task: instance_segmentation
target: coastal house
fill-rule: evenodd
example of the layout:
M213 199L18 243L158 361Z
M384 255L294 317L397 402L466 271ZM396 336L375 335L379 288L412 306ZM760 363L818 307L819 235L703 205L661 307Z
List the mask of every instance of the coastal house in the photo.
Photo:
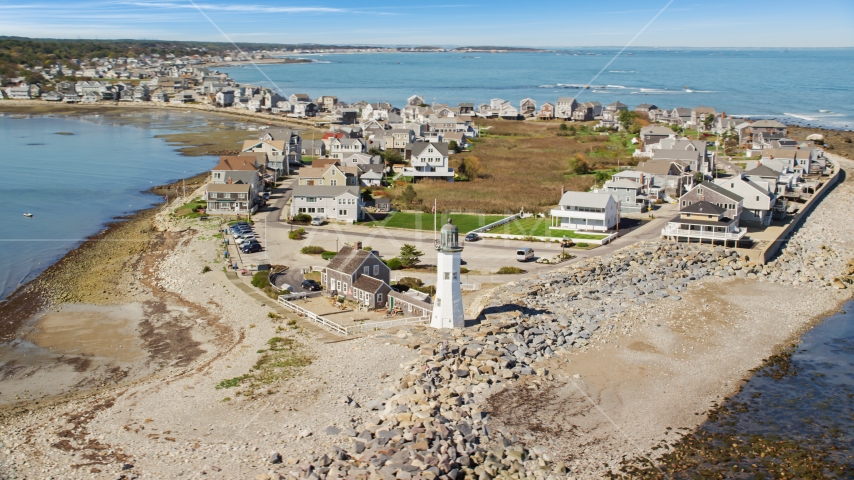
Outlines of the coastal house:
M655 121L651 117L650 112L658 110L657 106L653 104L642 103L635 107L634 112L643 118L646 118L652 121Z
M788 178L792 175L786 175L777 170L770 168L769 166L760 164L753 168L744 172L744 176L749 180L760 185L764 183L770 186L769 190L778 196L784 195L793 185L789 185Z
M689 124L700 132L711 130L714 124L714 121L717 116L714 108L710 107L706 107L697 107L692 109L691 114L691 118ZM710 127L706 127L707 123Z
M356 167L362 172L359 176L360 184L365 187L382 186L382 181L384 176L385 166L382 164L363 164Z
M289 163L286 159L288 155L289 145L283 140L245 140L241 152L258 152L267 154L267 164L264 166L269 170L282 172L289 175ZM301 162L301 152L299 156Z
M611 180L606 181L600 191L611 194L616 201L620 203L620 209L621 213L641 213L649 203L649 199L648 195L644 194L645 186L642 182L643 176L643 172L629 172L633 174L640 175L640 181L636 178L630 178L613 176Z
M30 99L31 95L29 85L25 84L25 85L10 87L6 89L6 96L10 99Z
M139 85L132 88L132 101L137 103L142 102L147 102L151 99L149 90L148 86L144 85Z
M776 192L776 179L772 182L755 182L743 173L729 178L719 178L714 180L715 184L741 197L743 209L739 218L739 225L747 223L768 227L771 223L773 211L777 199Z
M250 207L261 200L259 196L264 190L263 177L265 171L263 166L257 166L255 157L235 156L221 156L219 162L211 171L211 184L244 184L250 186L248 201L250 201Z
M687 163L676 161L657 161L651 160L640 164L636 168L637 172L643 173L648 182L649 188L657 190L672 198L678 198L683 194L686 187L689 188L692 186L693 178L687 171L688 167Z
M266 142L284 142L285 148L284 156L287 161L292 164L297 165L301 164L302 160L302 136L296 131L285 128L270 128L262 130L259 139Z
M358 138L332 138L330 142L331 149L330 150L330 157L341 160L346 155L365 151L365 141Z
M354 154L349 154L339 161L341 166L345 166L374 165L383 165L384 161L380 155L373 155L366 153L356 153Z
M361 172L356 166L342 166L339 160L335 160L335 163L328 164L321 167L316 167L302 168L297 179L297 185L306 186L359 186L359 176Z
M581 192L565 192L560 199L558 207L550 211L551 222L550 229L559 229L589 231L607 231L615 228L619 221L620 213L620 205L611 194L605 193Z
M248 184L229 184L209 183L206 187L205 198L207 202L206 214L229 214L236 215L249 214L253 208L251 186Z
M739 221L743 207L743 198L740 196L712 182L705 181L696 185L682 196L679 201L680 211L685 208L699 202L706 202L721 208L725 217L733 220L737 223Z
M573 113L577 110L578 106L578 102L574 98L568 97L559 97L555 106L554 117L566 120L573 118Z
M738 227L738 218L732 218L727 215L728 209L707 201L700 200L690 204L680 206L679 215L668 222L661 232L662 237L675 241L682 241L704 243L711 243L720 242L727 246L730 242L736 247L746 234L746 228Z
M372 309L385 308L390 291L390 270L387 265L372 252L347 245L340 249L336 255L321 272L321 284L329 291Z
M215 94L215 104L219 107L229 107L233 105L235 100L235 91L232 89L223 89Z
M600 102L584 102L577 107L573 112L571 117L573 121L590 121L601 115L602 108Z
M551 102L546 102L541 106L540 110L537 115L538 120L551 120L555 118L555 107Z
M43 100L51 102L57 102L62 101L63 97L64 96L60 93L56 91L52 91L43 95L42 98Z
M522 116L527 117L532 117L536 115L537 107L536 101L530 98L524 98L520 103L520 107L518 111Z
M682 161L687 162L691 171L709 174L714 171L715 161L715 153L709 154L707 150L707 145L705 141L699 140L680 139L675 137L671 137L660 140L658 143L651 146L653 160Z
M293 109L291 113L287 114L288 117L299 118L315 117L319 110L316 104L312 102L298 102L296 103L292 103Z
M397 128L383 132L382 137L385 139L384 150L394 149L400 152L404 152L407 146L415 141L416 137L415 132L410 128Z
M425 104L423 96L415 95L413 95L407 99L407 105L410 106L421 106Z
M648 125L640 129L640 139L644 146L650 146L655 144L659 144L661 140L668 138L676 138L676 133L668 127L657 125Z
M462 102L458 104L459 112L459 116L465 116L470 117L474 115L474 104L470 102Z
M403 175L411 177L415 180L423 178L428 178L445 179L449 181L454 181L454 169L448 166L449 155L447 145L439 142L417 142L410 145L406 153L406 156L411 165L403 168Z
M296 93L289 96L288 100L291 104L295 104L301 102L309 102L311 101L310 97L306 94L302 93Z
M327 112L332 112L335 108L335 106L338 102L338 97L326 95L322 96L315 102L322 111Z
M678 125L683 127L688 125L691 120L692 110L689 108L681 107L677 107L672 110L670 114L670 123Z
M325 185L321 186L315 185L311 186L297 185L293 187L290 211L291 217L299 213L303 213L313 216L319 216L327 219L350 223L354 223L362 219L364 206L361 200L359 186L331 186Z
M311 156L317 158L322 157L326 155L326 145L324 141L320 139L315 140L303 140L301 143L301 149L302 155L306 155Z
M624 104L618 101L612 103L605 106L602 110L602 117L601 121L604 126L618 126L618 118L619 112L628 110L628 107Z

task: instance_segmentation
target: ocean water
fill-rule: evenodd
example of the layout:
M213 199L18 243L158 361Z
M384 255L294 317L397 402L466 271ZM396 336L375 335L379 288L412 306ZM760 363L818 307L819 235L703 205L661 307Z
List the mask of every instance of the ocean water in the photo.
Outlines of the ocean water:
M185 157L155 135L170 132L171 119L169 115L145 118L147 127L121 125L103 116L74 117L18 116L0 114L0 144L4 145L0 159L0 291L0 299L5 298L21 284L29 281L91 235L96 234L115 217L132 213L161 201L161 197L142 193L153 186L197 174L215 165L215 157ZM23 217L26 212L33 213L33 218ZM67 132L73 135L61 135L56 132Z
M730 115L741 115L756 118L777 118L784 122L851 130L854 126L854 49L749 49L745 50L630 49L614 60L617 50L604 48L542 53L399 53L307 55L316 63L270 65L252 66L220 68L238 82L273 87L286 94L307 93L313 98L332 94L344 101L388 101L401 108L409 96L419 93L429 103L435 101L455 105L460 102L486 103L493 98L502 98L517 106L524 97L533 98L540 105L563 96L577 97L578 101L599 101L602 105L618 100L632 107L642 103L651 103L663 108L711 106Z

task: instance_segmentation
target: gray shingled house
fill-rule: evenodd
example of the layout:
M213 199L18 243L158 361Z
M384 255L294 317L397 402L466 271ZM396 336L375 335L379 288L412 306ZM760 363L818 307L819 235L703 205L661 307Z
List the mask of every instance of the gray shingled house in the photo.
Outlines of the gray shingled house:
M345 245L329 263L322 273L321 281L327 291L336 293L350 300L355 301L372 309L385 308L390 290L390 269L375 255L371 252Z

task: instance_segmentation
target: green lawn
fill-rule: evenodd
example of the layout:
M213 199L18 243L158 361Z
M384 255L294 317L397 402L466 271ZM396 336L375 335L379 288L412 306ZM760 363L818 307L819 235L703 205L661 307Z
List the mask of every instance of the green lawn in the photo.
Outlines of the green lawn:
M362 225L388 227L431 231L434 227L434 214L418 213L394 212L381 221L370 221L362 223ZM450 216L461 233L467 233L473 230L494 222L495 222L507 217L498 215L480 215L452 214ZM437 220L436 226L440 229L447 222L448 214L439 214Z
M549 229L550 222L550 218L542 218L532 217L514 221L496 228L488 232L489 234L508 235L516 235L542 237L550 237L561 238L565 235L567 238L582 239L602 239L606 237L605 235L581 233L577 233L571 230L553 229Z

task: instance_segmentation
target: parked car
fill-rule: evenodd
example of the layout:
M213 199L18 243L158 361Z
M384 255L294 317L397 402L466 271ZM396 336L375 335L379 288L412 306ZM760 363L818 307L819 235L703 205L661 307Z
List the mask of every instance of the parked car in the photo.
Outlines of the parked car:
M258 237L253 234L249 234L247 235L243 235L235 238L235 242L237 245L241 245L250 241L258 241Z
M262 247L260 243L254 242L256 243L249 243L243 246L241 249L243 253L253 253L262 251Z
M470 233L465 236L465 241L470 242L477 241L481 239L481 238L478 234L474 233Z
M252 229L250 228L237 228L239 229L235 229L231 230L232 237L233 236L237 236L237 235L254 233Z
M321 285L316 281L311 279L307 279L302 282L301 287L304 289L311 291L318 291L322 289Z
M526 262L534 258L534 250L530 248L526 247L524 248L518 249L516 253L516 257L517 261L522 262Z
M310 225L313 226L320 226L324 224L326 220L322 217L315 217L311 220Z

